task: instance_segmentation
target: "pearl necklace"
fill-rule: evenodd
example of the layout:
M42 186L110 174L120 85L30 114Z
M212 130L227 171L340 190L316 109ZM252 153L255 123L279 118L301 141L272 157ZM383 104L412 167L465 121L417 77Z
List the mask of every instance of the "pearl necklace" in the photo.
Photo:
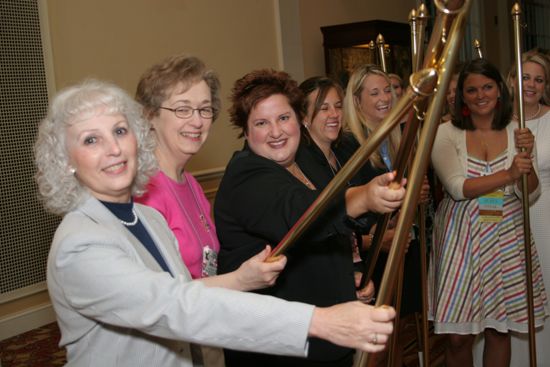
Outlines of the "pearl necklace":
M124 221L121 219L119 219L122 224L126 226L132 226L136 225L138 221L138 217L135 211L135 209L136 208L132 207L132 213L134 217L134 218L132 221L128 222Z
M531 120L537 117L541 111L541 105L539 102L537 105L538 107L536 113L535 112L532 116L528 117L525 118L526 122L527 120ZM518 115L514 113L513 115L513 119L517 121L519 121Z

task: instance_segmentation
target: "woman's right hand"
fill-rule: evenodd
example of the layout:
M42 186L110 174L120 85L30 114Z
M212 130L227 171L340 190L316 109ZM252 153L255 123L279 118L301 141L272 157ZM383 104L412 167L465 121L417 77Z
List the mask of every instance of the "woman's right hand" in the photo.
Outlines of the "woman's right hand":
M266 262L272 251L271 246L267 245L262 251L241 264L241 265L235 272L235 273L240 290L245 291L260 289L273 286L280 273L286 265L287 259L284 255L280 256L272 261Z
M352 217L356 217L367 212L384 213L388 213L398 209L401 205L405 195L405 179L399 184L394 183L395 175L394 171L376 177L368 183L364 185L350 188L346 191L346 204L347 214Z
M353 301L325 308L315 307L309 331L310 336L321 338L341 346L358 349L367 352L378 352L383 350L393 330L393 323L392 321L395 317L395 310L391 307L387 306L375 307L364 304L358 301Z
M527 152L520 152L514 156L513 161L511 165L507 170L508 173L513 181L518 180L524 173L527 174L530 172L533 167L532 156Z
M529 154L533 154L532 153L534 146L535 140L534 136L531 131L527 128L521 129L514 129L514 140L516 149L520 150L523 149Z
M369 202L369 211L380 213L387 213L392 212L399 208L401 205L405 195L405 190L404 186L406 182L404 178L400 184L393 182L396 176L395 172L390 172L378 176L365 185L367 193L367 198Z

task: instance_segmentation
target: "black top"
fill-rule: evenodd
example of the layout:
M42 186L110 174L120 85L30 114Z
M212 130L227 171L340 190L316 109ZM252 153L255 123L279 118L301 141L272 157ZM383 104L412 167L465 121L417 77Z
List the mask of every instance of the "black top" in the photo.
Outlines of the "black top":
M153 257L165 272L171 273L171 272L164 258L156 245L137 215L133 209L134 205L133 200L129 203L117 203L100 201L103 205L113 213L120 221L131 222L135 219L137 219L137 223L133 225L124 225L143 245Z
M276 245L317 197L320 191L309 189L283 167L274 162L255 154L245 147L242 151L235 153L228 165L217 194L214 207L215 220L221 247L219 255L219 273L225 273L234 270L243 262L263 249L266 244ZM305 302L319 306L328 306L356 299L353 273L352 252L350 237L351 232L344 223L345 213L345 203L342 192L331 206L321 215L304 235L287 251L288 263L278 279L276 285L260 292L288 300ZM310 343L308 361L300 358L275 356L231 351L226 351L226 365L231 366L259 365L257 366L351 366L353 350L340 347L319 339L311 338ZM324 187L326 171L315 164L306 164L301 160L308 159L300 147L297 162L303 172L316 187Z
M315 186L321 191L333 178L336 172L330 166L324 154L311 138L303 138L301 144L302 148L299 152L297 160L301 158L304 165L316 164L323 168L324 178L322 185ZM358 149L360 145L351 133L343 133L340 139L332 145L332 150L339 164L343 167ZM373 167L369 160L367 161L356 174L348 182L348 186L359 186L367 183L377 176L386 172L385 170ZM377 222L379 215L372 213L367 213L355 219L347 218L347 224L359 234L365 234L369 233L371 227ZM338 170L342 167L337 167Z
M421 311L420 248L417 240L413 240L410 244L405 258L404 271L405 275L404 280L402 300L400 311L402 316ZM333 145L333 150L339 162L343 165L347 162L360 146L353 135L344 133L339 141ZM374 167L370 161L367 161L355 177L350 182L351 185L361 185L368 182L377 176L389 171L385 168ZM360 240L360 234L368 234L371 228L379 220L379 215L372 213L368 213L358 218L351 224L358 223L354 227ZM383 251L379 255L373 273L373 281L378 291L381 282L387 260L387 253ZM323 154L319 148L312 142L304 146L312 152L316 152L319 163L321 158L326 162ZM368 254L368 251L360 251L364 260ZM326 169L331 173L327 162ZM358 267L358 270L364 270L364 267Z

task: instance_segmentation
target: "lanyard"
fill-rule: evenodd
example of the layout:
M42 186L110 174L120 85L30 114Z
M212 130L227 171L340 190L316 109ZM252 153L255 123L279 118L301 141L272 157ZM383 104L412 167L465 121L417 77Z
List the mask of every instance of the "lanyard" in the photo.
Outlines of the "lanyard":
M387 139L385 139L382 143L380 147L380 153L381 157L389 172L393 172L391 160L389 152L389 144Z
M170 191L172 195L176 200L181 210L184 214L192 229L197 239L202 245L203 248L209 245L202 244L201 237L199 233L186 208L181 201L178 194L174 190L173 185L175 185L167 176L163 174L165 180ZM187 185L192 195L197 209L199 213L199 218L204 227L204 231L210 236L211 246L214 246L215 242L212 236L212 233L210 225L207 220L206 216L205 216L199 203L193 188L187 179L186 180Z

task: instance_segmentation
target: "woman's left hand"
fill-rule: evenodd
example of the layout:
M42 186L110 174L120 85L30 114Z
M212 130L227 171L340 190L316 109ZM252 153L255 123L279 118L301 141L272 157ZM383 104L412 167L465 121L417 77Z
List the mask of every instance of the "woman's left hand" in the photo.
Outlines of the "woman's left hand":
M521 150L523 147L529 155L532 154L533 149L535 141L535 139L531 131L527 127L522 129L514 129L514 137L515 145L516 149Z
M365 303L369 303L374 300L375 288L374 284L370 279L369 281L362 289L358 289L356 288L360 286L361 281L362 273L358 272L355 272L355 281L356 293L357 299Z
M272 249L268 244L263 250L243 263L235 272L239 289L243 291L247 291L265 288L274 285L280 273L286 265L287 259L284 255L278 257L272 261L268 262L264 261L270 256Z

